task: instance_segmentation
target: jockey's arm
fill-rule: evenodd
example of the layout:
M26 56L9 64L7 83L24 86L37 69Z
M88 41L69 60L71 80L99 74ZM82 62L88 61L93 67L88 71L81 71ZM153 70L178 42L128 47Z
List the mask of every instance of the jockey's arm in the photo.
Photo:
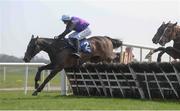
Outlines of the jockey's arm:
M75 28L75 24L71 23L69 23L69 25L68 23L64 32L57 37L59 38L63 38L68 34Z

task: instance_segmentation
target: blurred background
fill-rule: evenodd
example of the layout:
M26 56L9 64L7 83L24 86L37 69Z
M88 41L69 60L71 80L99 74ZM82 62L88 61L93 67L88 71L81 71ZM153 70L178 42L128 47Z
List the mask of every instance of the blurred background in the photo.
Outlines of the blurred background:
M22 58L32 34L36 36L51 38L63 32L65 28L65 26L60 19L62 14L67 14L71 16L77 16L85 19L90 22L90 27L92 31L92 35L105 35L109 36L113 38L117 38L121 39L125 43L151 47L158 47L158 45L154 45L151 40L153 36L156 32L158 27L162 24L163 21L167 22L169 21L176 22L180 22L180 0L0 0L0 54L5 54L9 56L14 56L20 58ZM44 59L48 59L47 54L42 52L35 57L37 58ZM170 43L166 45L173 45ZM0 59L1 61L5 59Z

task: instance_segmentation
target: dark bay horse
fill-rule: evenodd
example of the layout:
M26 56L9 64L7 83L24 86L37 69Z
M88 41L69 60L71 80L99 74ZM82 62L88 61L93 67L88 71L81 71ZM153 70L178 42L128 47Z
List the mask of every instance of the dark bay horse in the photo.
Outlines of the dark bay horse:
M166 27L167 27L170 22L170 21L167 23L163 22L159 28L158 29L152 40L152 41L154 44L158 44L161 36L162 36L163 33Z
M32 36L32 37L29 43L23 59L26 62L30 62L30 61L35 55L41 51L43 51L47 52L51 62L47 65L40 67L39 67L35 77L35 89L36 89L32 95L37 95L39 91L40 92L41 92L45 85L60 71L65 68L72 67L77 67L79 59L75 58L77 57L72 56L72 52L75 50L67 46L67 44L66 40L58 40L46 38L41 38ZM81 57L80 61L84 63L88 61L95 62L101 62L99 61L106 62L110 62L114 59L115 55L113 52L113 49L120 47L122 45L122 41L105 36L95 36L88 39L86 39L90 42L92 51L90 54L86 54L81 52ZM40 79L41 72L44 70L51 70L50 74L48 75L41 85L37 84Z
M159 28L158 28L156 33L152 39L152 41L154 44L158 44L160 40L160 38L162 35L165 29L168 25L169 23L170 25L170 21L167 23L163 22ZM158 48L154 50L151 50L145 57L145 59L149 59L153 54L159 51L159 48ZM158 60L157 59L157 61L158 61Z
M164 53L166 53L175 59L179 59L180 57L180 28L178 25L177 27L177 22L175 23L174 24L169 22L165 27L163 33L161 35L158 39L159 39L158 42L161 46L165 46L164 45L172 40L174 41L173 47L169 47L163 48L165 47L160 47L154 50L150 51L146 57L148 57L155 53L156 52L160 51L160 53L158 55L157 62L161 62L161 58Z

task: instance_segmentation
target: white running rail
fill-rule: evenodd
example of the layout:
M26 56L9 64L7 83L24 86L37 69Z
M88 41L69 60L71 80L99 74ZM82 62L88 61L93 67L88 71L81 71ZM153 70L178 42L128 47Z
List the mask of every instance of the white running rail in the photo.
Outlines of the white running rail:
M11 66L18 66L25 67L25 71L24 84L24 93L26 96L28 89L28 71L30 66L33 67L31 66L36 67L46 65L45 63L0 63L0 67L3 67L3 78L5 82L6 78L6 67ZM67 93L67 81L64 70L62 70L61 73L61 95L66 95Z
M143 58L142 57L142 50L150 50L148 51L156 49L158 47L155 48L142 46L130 44L125 44L127 43L123 44L120 48L121 48L121 51L123 51L123 46L129 46L135 48L140 49L139 56L140 54L140 61L138 62L142 62ZM169 55L168 61L171 62L171 57ZM149 62L153 61L151 60L152 58L153 57L149 58ZM120 53L122 54L122 52ZM121 55L121 56L122 56L123 55Z

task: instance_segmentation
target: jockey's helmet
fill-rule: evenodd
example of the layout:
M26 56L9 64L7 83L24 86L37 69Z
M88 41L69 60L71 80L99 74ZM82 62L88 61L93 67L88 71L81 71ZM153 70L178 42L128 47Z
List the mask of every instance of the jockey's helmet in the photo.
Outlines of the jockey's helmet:
M62 20L63 21L67 21L71 20L71 17L68 15L62 15L61 21Z

